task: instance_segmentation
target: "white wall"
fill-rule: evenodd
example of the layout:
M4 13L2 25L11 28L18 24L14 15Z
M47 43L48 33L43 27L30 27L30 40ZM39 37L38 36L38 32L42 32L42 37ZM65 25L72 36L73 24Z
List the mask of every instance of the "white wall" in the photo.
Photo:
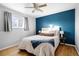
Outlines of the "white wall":
M75 43L78 51L79 53L79 3L75 8Z
M26 36L32 35L35 34L35 30L36 32L35 27L35 18L31 16L22 14L18 12L7 8L0 5L0 30L3 30L3 22L4 18L3 17L3 13L4 11L8 11L17 15L17 16L21 16L22 17L23 16L28 17L29 27L29 31L15 30L17 31L6 32L0 31L0 49L4 48L16 43L16 42ZM28 12L28 11L27 10L27 12Z

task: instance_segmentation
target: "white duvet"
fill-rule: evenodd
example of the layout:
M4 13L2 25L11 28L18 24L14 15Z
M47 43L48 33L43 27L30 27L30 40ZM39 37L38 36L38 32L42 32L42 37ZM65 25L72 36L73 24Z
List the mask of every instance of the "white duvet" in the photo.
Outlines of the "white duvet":
M59 42L59 36L52 36L54 37L46 36L35 35L33 36L23 38L21 42L19 44L19 49L24 49L28 51L28 52L38 56L39 54L40 56L40 51L45 50L43 49L45 48L41 48L46 46L44 45L48 46L50 44L44 43L46 44L41 44L39 45L34 49L32 46L31 40L38 40L36 39L41 40L49 40L54 39L55 47L51 46L53 47L49 46L52 47L50 49L50 53L52 49L52 54L53 56L56 49L59 44L60 40ZM42 53L43 55L45 54L43 53ZM48 50L49 50L49 49L48 48ZM41 50L41 49L42 49L42 50Z

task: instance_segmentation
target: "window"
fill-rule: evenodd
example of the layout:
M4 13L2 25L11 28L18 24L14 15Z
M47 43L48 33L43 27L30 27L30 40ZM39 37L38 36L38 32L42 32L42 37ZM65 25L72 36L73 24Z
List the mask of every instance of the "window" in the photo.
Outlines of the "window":
M24 28L24 18L20 17L17 17L13 15L12 18L12 28Z
M12 29L23 29L24 31L29 30L28 19L27 17L24 17L12 15Z

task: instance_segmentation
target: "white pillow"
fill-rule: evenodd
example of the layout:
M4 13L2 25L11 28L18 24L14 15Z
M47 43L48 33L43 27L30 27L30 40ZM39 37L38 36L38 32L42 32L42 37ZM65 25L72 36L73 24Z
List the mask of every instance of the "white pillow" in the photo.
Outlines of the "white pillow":
M42 28L40 33L46 34L50 34L59 35L59 29L57 28Z
M50 29L48 28L42 28L41 31L48 31Z

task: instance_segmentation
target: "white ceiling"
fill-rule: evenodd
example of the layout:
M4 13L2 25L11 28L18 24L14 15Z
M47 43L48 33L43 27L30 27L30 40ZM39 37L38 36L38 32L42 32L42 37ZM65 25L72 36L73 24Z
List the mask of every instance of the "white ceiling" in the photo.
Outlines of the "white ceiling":
M14 10L18 11L25 14L31 15L35 17L40 17L44 16L55 13L67 10L75 8L75 6L78 4L74 3L47 3L47 6L45 7L40 8L45 12L34 11L36 12L32 13L32 10L34 9L24 8L25 7L29 7L33 6L32 3L2 3L2 5Z

